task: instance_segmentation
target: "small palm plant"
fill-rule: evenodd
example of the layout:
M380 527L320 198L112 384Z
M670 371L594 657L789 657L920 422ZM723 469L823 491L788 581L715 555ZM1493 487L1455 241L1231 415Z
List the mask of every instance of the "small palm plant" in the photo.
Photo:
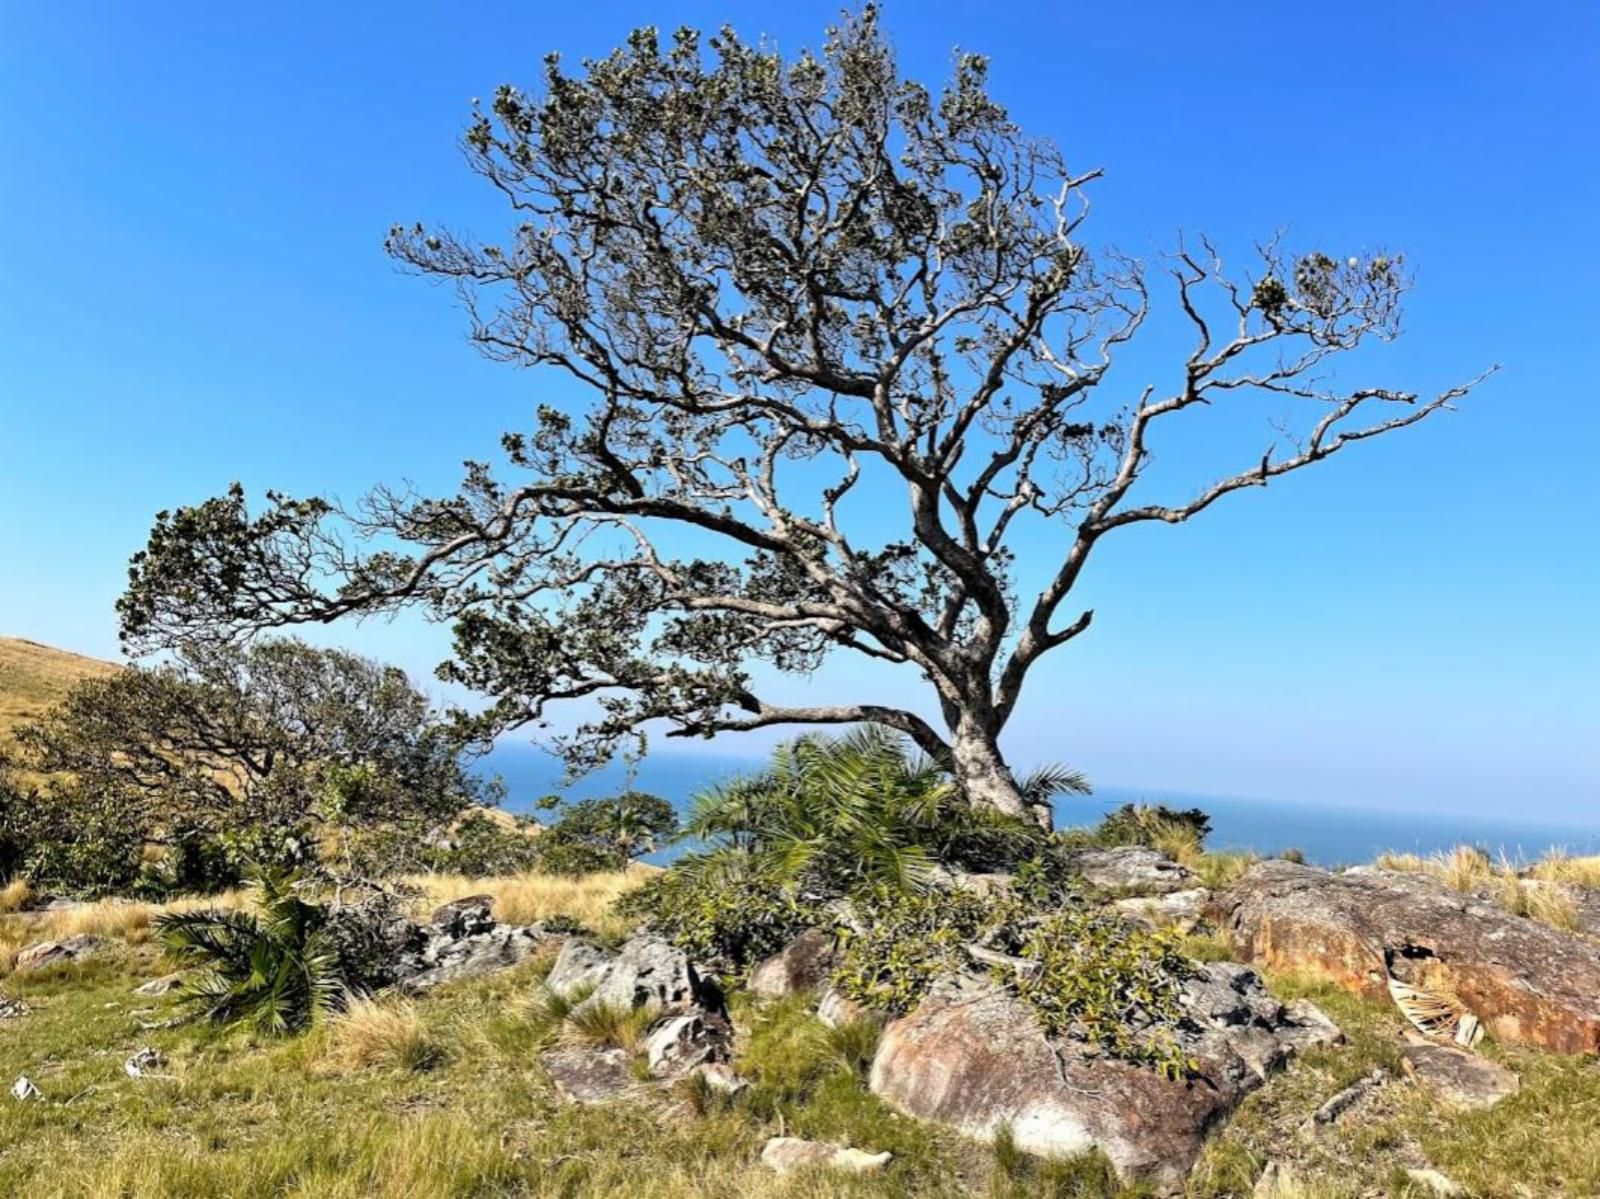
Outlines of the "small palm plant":
M300 877L291 871L257 870L252 877L256 912L213 909L168 913L157 918L156 928L170 954L180 961L201 965L204 971L185 988L182 998L202 1009L207 1017L220 1023L249 1023L263 1033L278 1035L300 1031L342 1005L346 997L337 953L325 930L326 908L303 899L294 888Z

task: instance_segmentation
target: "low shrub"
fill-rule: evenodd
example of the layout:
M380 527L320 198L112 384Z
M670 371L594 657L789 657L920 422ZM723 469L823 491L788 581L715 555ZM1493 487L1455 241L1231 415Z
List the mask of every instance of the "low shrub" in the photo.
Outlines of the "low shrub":
M1200 852L1211 829L1209 816L1199 808L1180 810L1158 804L1150 805L1129 803L1106 815L1092 833L1094 841L1103 846L1142 846L1157 849L1179 860Z
M792 889L763 869L758 861L734 851L688 857L620 899L616 910L624 916L647 919L655 930L684 950L700 966L735 981L757 962L784 947L799 932L817 921L816 909L799 898Z

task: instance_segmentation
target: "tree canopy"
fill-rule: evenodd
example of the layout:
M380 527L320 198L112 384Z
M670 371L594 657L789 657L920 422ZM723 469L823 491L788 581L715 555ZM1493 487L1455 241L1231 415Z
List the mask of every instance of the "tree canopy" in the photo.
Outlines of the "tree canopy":
M1333 360L1398 332L1407 271L1401 254L1294 251L1271 240L1236 272L1207 241L1181 246L1154 269L1088 240L1089 199L1099 170L1072 170L1054 144L1021 131L989 91L984 58L964 53L940 92L902 77L870 6L829 32L822 50L790 59L733 33L636 31L620 50L570 71L552 54L536 92L506 86L473 112L462 143L468 164L505 203L511 226L492 242L421 224L394 227L386 248L409 271L455 283L479 348L503 362L536 368L553 398L503 440L505 470L471 462L459 494L438 499L382 486L356 506L272 494L253 512L242 490L158 517L120 606L126 640L136 649L417 606L455 625L455 654L442 673L492 697L472 725L480 735L547 721L555 704L580 700L581 722L558 745L578 766L596 763L655 723L688 738L776 725L872 722L900 730L953 769L967 797L1015 813L1026 805L997 744L1036 662L1088 629L1093 614L1070 600L1091 553L1109 532L1137 524L1185 522L1232 492L1254 488L1446 410L1471 383L1426 396L1384 385L1334 386ZM1284 424L1187 499L1149 499L1141 487L1157 437L1181 412L1239 404L1252 394L1282 404ZM936 714L843 696L832 702L781 703L756 685L753 662L804 675L837 650L908 667L926 680ZM1161 293L1193 334L1167 385L1110 374ZM1020 595L1014 564L1024 528L1029 559L1048 564L1038 592Z

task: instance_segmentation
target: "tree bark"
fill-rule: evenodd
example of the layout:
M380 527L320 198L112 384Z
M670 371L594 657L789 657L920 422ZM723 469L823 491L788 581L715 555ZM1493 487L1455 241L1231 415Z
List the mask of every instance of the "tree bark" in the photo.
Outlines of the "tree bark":
M989 807L1009 815L1034 819L1048 832L1053 825L1052 814L1047 806L1030 806L1025 800L999 748L995 732L974 721L963 721L953 732L951 743L953 773L966 798L976 807Z

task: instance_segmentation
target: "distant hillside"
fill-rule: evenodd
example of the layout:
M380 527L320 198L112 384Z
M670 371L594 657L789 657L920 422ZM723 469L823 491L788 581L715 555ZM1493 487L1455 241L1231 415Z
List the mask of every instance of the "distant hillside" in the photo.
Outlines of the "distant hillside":
M62 698L76 681L86 678L109 675L120 669L117 665L22 639L0 637L0 735L43 712Z

